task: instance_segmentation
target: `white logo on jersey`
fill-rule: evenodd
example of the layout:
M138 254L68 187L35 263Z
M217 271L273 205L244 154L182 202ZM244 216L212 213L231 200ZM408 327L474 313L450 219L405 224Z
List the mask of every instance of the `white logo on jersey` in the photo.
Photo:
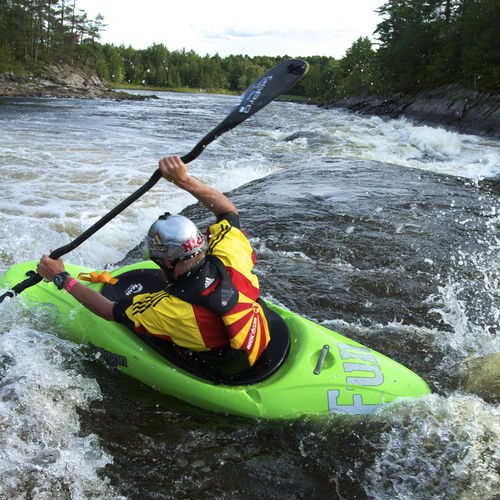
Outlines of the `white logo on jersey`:
M140 283L137 283L130 285L125 292L125 294L126 296L135 295L139 293L143 290L143 285Z

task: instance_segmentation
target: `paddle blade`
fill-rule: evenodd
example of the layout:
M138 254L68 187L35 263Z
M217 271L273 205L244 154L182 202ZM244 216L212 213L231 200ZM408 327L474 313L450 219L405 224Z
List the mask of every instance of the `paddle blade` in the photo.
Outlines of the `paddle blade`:
M272 68L248 87L241 97L239 101L230 112L226 118L215 128L198 142L191 152L182 157L183 163L189 163L199 156L206 146L222 134L230 130L254 114L298 82L307 72L309 66L305 61L297 59L291 59L278 64Z
M308 68L307 62L297 59L292 59L278 64L249 86L242 95L239 102L230 113L225 120L226 123L232 123L236 124L240 123L261 109L270 102L297 83L307 72Z

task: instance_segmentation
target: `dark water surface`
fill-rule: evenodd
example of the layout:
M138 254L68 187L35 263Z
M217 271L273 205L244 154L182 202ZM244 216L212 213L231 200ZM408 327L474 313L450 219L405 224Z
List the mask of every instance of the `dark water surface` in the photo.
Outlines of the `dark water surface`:
M367 417L337 416L268 422L212 413L159 394L97 361L89 349L57 339L48 320L15 300L2 303L0 346L0 496L7 498L150 499L206 498L229 499L401 499L494 498L498 495L500 419L498 402L499 350L499 200L497 143L400 122L388 122L302 106L273 103L245 126L218 140L193 167L197 176L228 192L240 209L242 224L256 251L258 272L264 297L373 348L408 366L428 382L434 394L419 399L397 402ZM227 97L167 95L155 103L80 103L70 100L11 100L2 104L0 170L4 189L0 253L3 270L14 262L37 259L49 243L55 247L73 238L142 183L161 154L188 151L228 107ZM130 249L140 242L151 221L163 210L182 211L204 227L212 221L205 210L171 187L163 184L67 258L72 262L98 266L139 258Z
M484 297L484 290L477 290L477 282L484 271L470 256L488 255L493 234L491 207L498 201L491 185L478 185L466 180L378 162L337 158L306 167L293 167L230 192L230 198L238 205L246 233L253 240L258 256L258 268L264 296L327 326L335 317L336 330L397 360L419 373L444 400L462 388L464 375L459 367L461 362L495 340L496 325L494 297ZM388 432L408 432L413 413L430 411L441 402L435 395L426 403L430 408L426 410L414 403L390 412L393 421L380 417L308 419L285 423L252 422L232 417L218 417L196 411L196 418L191 412L187 430L183 415L166 413L171 430L143 423L136 440L133 463L136 471L149 468L151 453L174 458L157 464L160 475L177 486L173 493L157 492L169 499L177 496L221 498L365 498L373 496L365 483L383 446L380 436ZM457 494L470 490L470 478L451 485L444 462L434 473L440 485L430 486L428 477L414 478L419 461L426 462L435 454L443 453L442 444L420 442L411 459L415 464L400 477L388 478L381 497L391 498L394 493L392 481L408 492L399 498L421 498L442 497L454 487ZM435 297L435 291L468 278L469 284L453 300L466 302L469 321L481 334L456 348L446 339L460 333L444 320L445 297ZM182 212L206 226L211 221L202 207L193 206ZM126 428L132 430L143 405L134 404ZM461 449L450 453L457 461L471 443L457 441L449 445ZM495 448L495 435L480 434L483 446ZM428 490L411 493L413 483ZM397 457L388 457L392 467L396 468ZM130 262L139 256L132 252L125 261ZM397 453L405 452L403 439ZM139 485L141 472L133 481ZM436 439L450 439L437 433ZM150 486L137 493L143 496Z

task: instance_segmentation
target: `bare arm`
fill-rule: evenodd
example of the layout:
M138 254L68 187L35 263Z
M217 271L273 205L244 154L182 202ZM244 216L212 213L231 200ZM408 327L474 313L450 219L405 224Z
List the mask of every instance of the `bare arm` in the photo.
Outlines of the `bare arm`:
M178 156L170 156L160 160L159 167L164 178L172 182L182 189L190 193L196 198L209 210L217 216L221 214L229 212L238 213L237 209L233 202L227 198L224 194L189 175L186 166Z
M85 307L95 314L107 320L114 320L113 313L113 307L115 303L111 301L93 289L87 287L77 281L71 289L70 294ZM44 254L37 266L37 272L47 280L52 281L55 275L61 272L65 271L64 264L61 258L56 260L51 258ZM64 288L74 278L67 276L64 281ZM62 290L61 293L67 293Z

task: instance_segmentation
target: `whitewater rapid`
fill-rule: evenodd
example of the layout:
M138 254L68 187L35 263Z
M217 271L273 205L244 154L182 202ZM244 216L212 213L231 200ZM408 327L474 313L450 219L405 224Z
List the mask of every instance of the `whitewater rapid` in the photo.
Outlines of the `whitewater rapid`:
M498 356L499 292L499 192L482 190L484 182L494 186L500 177L499 141L399 120L389 120L291 103L274 102L209 146L189 167L192 174L225 192L275 173L287 177L293 166L311 173L300 179L309 205L329 202L336 225L343 228L335 256L321 250L321 240L308 242L301 238L300 225L308 220L299 195L293 193L290 204L301 216L286 222L298 231L285 246L276 231L251 234L264 284L270 271L282 271L289 278L284 291L268 286L266 292L278 303L296 299L300 313L359 340L376 343L385 354L400 356L414 370L429 377L435 393L416 402L403 401L376 415L358 419L303 420L283 426L215 416L161 396L101 365L88 350L56 338L49 312L34 311L17 299L2 303L0 346L0 496L11 498L127 498L232 497L304 498L312 492L319 498L350 495L375 499L492 498L498 485L500 422L496 396L468 391L459 378L466 364L478 358L477 373L486 365L483 356ZM237 97L162 93L157 100L137 101L7 98L0 99L0 273L16 262L37 260L41 254L70 242L149 179L160 157L170 154L184 155L228 114ZM425 200L407 204L391 219L382 181L364 197L334 177L322 193L313 168L334 166L341 157L369 180L370 172L350 160L377 161L369 167L390 171L386 181L396 207L399 186L403 192L410 176L395 177L392 164L413 169L427 186L429 173L443 174L461 182L468 197L477 194L477 203L465 205L458 188L428 202L429 211L463 231L464 241L451 251L437 244L408 271L408 280L425 281L424 306L435 318L428 324L394 319L393 309L384 310L389 287L394 310L408 320L397 282L407 272L398 263L397 245L404 236L418 240L423 222L439 229L439 221L424 221ZM161 211L179 212L194 202L193 198L164 180L67 257L73 263L102 269L121 260L138 243ZM355 260L364 251L363 242L353 245L357 235L388 239L388 247L373 262ZM366 286L354 310L341 299L361 283ZM359 196L360 214L353 203L347 213L339 200L348 201L353 192ZM277 199L286 198L285 181L271 185ZM259 194L243 192L247 208L260 203ZM326 216L321 231L332 225Z

